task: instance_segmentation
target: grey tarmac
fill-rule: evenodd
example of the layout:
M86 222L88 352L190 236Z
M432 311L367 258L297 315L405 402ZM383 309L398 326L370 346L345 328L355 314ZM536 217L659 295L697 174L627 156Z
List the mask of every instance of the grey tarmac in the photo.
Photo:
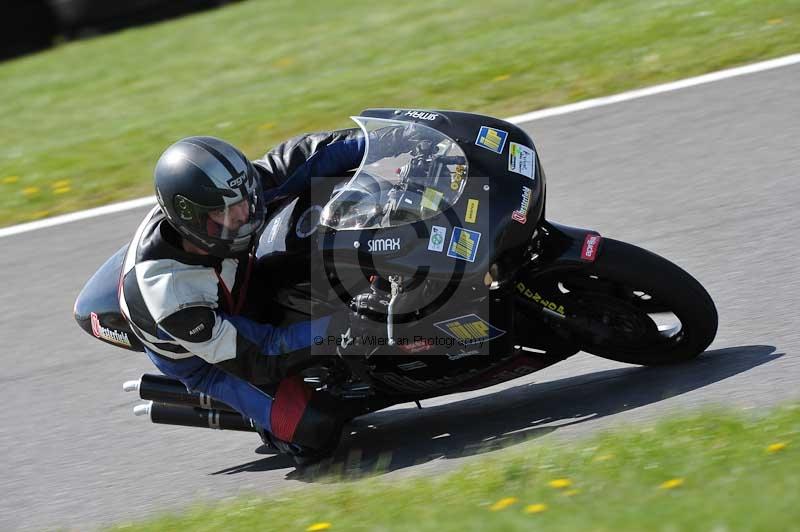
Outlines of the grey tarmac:
M573 440L598 430L654 420L660 416L712 405L724 405L755 411L800 397L800 335L796 316L800 292L797 206L800 199L800 66L791 66L525 124L536 142L548 176L548 219L594 229L604 235L634 243L671 259L697 277L714 297L720 314L719 334L707 353L691 364L661 369L636 368L581 354L542 372L483 391L422 402L423 410L404 404L357 420L339 451L348 468L367 470L382 462L391 476L443 472L485 452L539 436L545 441ZM297 473L284 458L253 454L258 442L253 435L154 425L131 414L136 398L122 392L121 383L153 369L146 357L102 345L79 330L72 319L72 302L83 284L103 260L126 242L146 209L140 209L5 238L0 265L2 424L0 428L0 529L85 528L142 518L201 500L217 500L243 493L270 493L315 482L314 475Z

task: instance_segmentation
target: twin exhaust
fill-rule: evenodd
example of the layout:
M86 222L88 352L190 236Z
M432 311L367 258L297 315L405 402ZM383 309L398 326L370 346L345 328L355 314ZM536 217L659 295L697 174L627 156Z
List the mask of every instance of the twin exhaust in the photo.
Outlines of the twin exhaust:
M133 411L136 416L148 416L153 423L206 428L222 430L231 430L252 432L256 430L251 420L243 417L232 408L224 403L218 401L205 394L188 391L181 382L162 375L143 374L138 381L128 381L123 384L123 391L128 392L138 391L139 397L147 402L134 407Z

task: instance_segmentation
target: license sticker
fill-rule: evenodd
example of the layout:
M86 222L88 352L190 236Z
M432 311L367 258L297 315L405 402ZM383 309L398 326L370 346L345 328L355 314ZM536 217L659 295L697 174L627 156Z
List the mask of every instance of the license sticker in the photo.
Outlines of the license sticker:
M477 145L499 154L502 153L508 134L507 132L486 126L481 126L475 143Z
M446 234L447 230L446 227L438 226L432 226L427 249L431 251L439 252L443 251Z
M478 248L481 233L458 227L454 227L448 249L447 256L453 258L474 262Z
M465 221L469 223L475 223L477 218L477 214L479 205L479 200L475 199L469 199L467 205L465 216Z
M532 179L534 178L535 158L535 152L531 148L517 143L511 142L509 146L509 159L508 170L520 174Z
M434 324L434 325L448 335L464 345L474 344L489 341L503 335L506 331L500 330L474 314L467 315L442 321Z

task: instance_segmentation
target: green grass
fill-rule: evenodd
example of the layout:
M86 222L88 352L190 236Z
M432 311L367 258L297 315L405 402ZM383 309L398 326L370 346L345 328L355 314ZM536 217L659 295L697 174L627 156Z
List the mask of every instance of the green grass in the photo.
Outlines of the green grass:
M640 1L410 0L404 2L252 0L210 12L58 47L50 51L0 65L0 226L152 193L151 170L163 148L182 136L209 133L236 143L255 158L286 137L306 131L350 125L347 116L371 106L461 109L502 116L637 87L785 54L800 51L800 4L795 0Z
M271 498L244 498L210 507L197 506L181 516L170 516L119 526L114 530L161 531L262 530L301 531L316 523L330 523L332 531L349 530L376 531L555 530L655 531L800 530L800 405L778 409L762 417L724 412L709 412L667 420L646 428L630 427L580 442L560 445L534 440L479 459L458 471L445 476L388 481L380 477L308 487L301 490L283 492ZM517 501L497 510L497 502L512 497ZM562 478L571 485L559 488L549 483ZM531 505L545 505L539 513L524 512ZM668 480L679 486L671 488L663 486Z

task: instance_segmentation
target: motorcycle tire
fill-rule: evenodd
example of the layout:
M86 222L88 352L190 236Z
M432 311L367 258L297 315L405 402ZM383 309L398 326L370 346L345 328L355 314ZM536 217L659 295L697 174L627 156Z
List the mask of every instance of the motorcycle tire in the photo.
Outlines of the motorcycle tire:
M581 350L601 357L622 362L648 366L673 364L693 359L704 351L714 339L718 324L718 315L712 299L700 283L678 266L656 254L627 243L611 239L604 239L596 261L579 273L574 272L561 281L579 313L592 317L596 334L590 334L581 341ZM667 316L674 322L676 317L679 324L659 325L653 316Z

